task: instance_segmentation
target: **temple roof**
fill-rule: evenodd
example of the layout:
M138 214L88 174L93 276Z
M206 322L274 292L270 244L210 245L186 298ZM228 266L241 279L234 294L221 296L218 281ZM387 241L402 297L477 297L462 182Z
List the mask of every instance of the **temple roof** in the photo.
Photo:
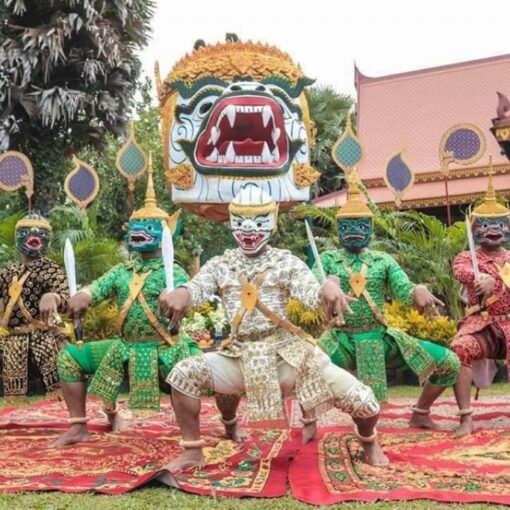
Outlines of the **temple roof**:
M476 125L486 137L486 150L481 159L472 166L451 165L451 178L449 190L453 203L469 203L486 190L487 178L482 176L486 173L489 158L492 154L497 176L495 180L496 191L510 192L510 167L508 159L501 154L501 150L490 130L492 118L496 117L498 102L497 92L510 93L510 54L496 57L380 77L366 77L355 67L355 78L357 93L357 117L358 135L363 145L365 154L359 173L375 202L384 206L392 206L393 196L384 184L383 179L388 158L404 148L407 159L415 173L415 185L404 194L402 208L439 206L445 204L443 176L440 172L439 145L443 135L452 125L467 123ZM318 198L314 203L319 206L340 205L345 201L344 190Z

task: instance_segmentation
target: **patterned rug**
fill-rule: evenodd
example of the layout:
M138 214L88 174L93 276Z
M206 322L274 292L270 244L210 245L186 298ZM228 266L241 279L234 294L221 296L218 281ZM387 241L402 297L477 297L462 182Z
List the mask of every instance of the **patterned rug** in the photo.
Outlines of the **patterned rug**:
M63 404L58 402L42 402L23 408L7 408L0 410L0 492L56 490L76 493L90 491L109 494L121 494L141 486L163 474L169 474L161 469L182 451L178 444L180 437L169 403L164 403L161 414L133 416L128 412L122 412L131 421L132 431L116 434L108 433L105 415L101 412L98 400L92 400L88 407L90 429L93 433L90 441L60 449L49 448L48 444L67 426L67 416ZM240 445L223 437L221 424L213 399L204 399L201 416L203 437L208 441L204 451L208 465L203 470L188 470L171 479L174 485L185 491L205 495L239 497L243 496L264 497L284 496L287 491L287 475L291 458L295 453L294 442L290 437L290 430L251 430L251 438L247 443ZM243 402L238 411L242 418L245 414L245 406Z
M414 429L380 428L380 442L391 463L387 468L374 468L362 462L362 451L350 428L336 427L324 429L319 440L302 448L291 464L289 478L293 496L301 501L318 505L333 504L345 501L407 500L422 499L450 502L480 502L510 504L510 430L498 429L481 430L470 436L459 440L452 439L450 432L425 432Z
M289 400L287 408L292 429L251 429L252 439L241 446L221 436L222 428L213 399L204 399L201 416L203 434L208 443L205 451L209 465L205 469L184 471L171 478L162 468L180 452L178 431L173 413L166 398L160 414L133 416L128 411L121 411L131 421L132 431L120 434L107 433L106 419L97 401L91 400L88 410L92 438L89 442L61 449L48 449L48 443L67 426L67 415L61 402L41 402L22 409L5 408L0 411L0 493L33 490L57 490L67 492L93 491L110 494L119 494L135 489L162 475L166 483L196 494L233 497L274 497L286 495L288 482L294 497L311 504L331 504L349 500L359 501L429 499L454 502L485 502L510 504L510 397L487 397L473 404L478 431L467 439L453 440L450 433L457 423L456 407L452 399L442 399L431 416L441 425L442 431L425 432L407 428L412 399L396 399L384 408L378 425L381 443L391 462L387 469L373 468L363 463L359 443L353 438L351 418L335 410L320 418L321 431L319 440L303 447L300 443L299 406ZM247 422L245 402L238 410L243 422Z

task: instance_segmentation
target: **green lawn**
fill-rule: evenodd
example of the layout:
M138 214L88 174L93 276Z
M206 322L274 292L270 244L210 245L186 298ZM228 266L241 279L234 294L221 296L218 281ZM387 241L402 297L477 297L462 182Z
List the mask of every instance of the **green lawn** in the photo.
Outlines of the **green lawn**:
M89 510L93 509L110 510L116 509L129 510L175 509L208 510L308 510L315 508L337 508L341 510L478 510L490 508L505 508L498 505L470 504L465 505L440 503L426 500L397 503L393 502L385 502L369 504L353 503L347 503L326 507L315 507L296 501L290 497L258 500L254 498L241 500L237 499L217 499L188 495L175 490L153 486L149 486L129 494L118 496L113 496L82 494L76 495L57 493L37 493L13 495L0 495L0 509L17 510L65 510Z
M261 500L255 499L215 499L189 495L173 489L162 487L157 481L150 485L126 495L112 496L86 494L38 493L0 494L0 509L13 510L90 510L94 509L109 510L115 509L132 510L172 509L209 510L300 510L315 508L288 497ZM482 504L449 504L424 500L407 502L385 502L369 504L355 503L346 503L339 505L319 508L337 508L341 510L477 510L492 508L504 508L503 506ZM410 386L390 387L390 399L396 397L416 397L419 393L419 388ZM483 391L481 399L485 396L508 395L508 385L503 382ZM451 390L448 390L447 396L452 396ZM4 403L0 401L0 407Z

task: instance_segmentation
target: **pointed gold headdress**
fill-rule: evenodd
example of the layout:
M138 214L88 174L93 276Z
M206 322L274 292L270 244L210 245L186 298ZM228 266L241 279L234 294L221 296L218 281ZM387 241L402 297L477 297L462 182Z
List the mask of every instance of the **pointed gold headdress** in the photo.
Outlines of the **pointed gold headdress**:
M497 202L493 181L493 176L494 172L492 164L492 157L489 164L488 179L488 186L485 198L482 203L475 207L471 213L471 218L474 219L479 217L492 218L498 218L510 216L510 211L508 207Z
M372 218L374 214L368 206L366 201L361 198L362 192L359 186L359 178L356 170L353 169L348 178L348 197L347 201L338 211L336 217L339 218L351 218L368 217Z
M144 206L132 213L130 220L160 220L167 223L172 232L175 232L176 226L181 213L180 209L171 216L165 211L158 207L154 186L153 177L152 154L150 151L147 172L148 175Z

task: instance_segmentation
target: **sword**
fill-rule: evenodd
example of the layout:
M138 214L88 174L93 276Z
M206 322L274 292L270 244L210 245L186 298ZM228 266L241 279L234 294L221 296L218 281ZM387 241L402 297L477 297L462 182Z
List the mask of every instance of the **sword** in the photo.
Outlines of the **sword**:
M174 251L172 234L168 226L165 226L163 230L162 241L162 255L164 267L166 284L166 290L170 292L170 291L174 290L174 279L173 275L174 261ZM170 333L173 336L177 336L179 332L179 324L171 328Z
M320 279L320 283L324 283L326 279L326 274L321 260L319 254L314 237L309 224L305 218L304 222L308 240L311 247L315 262L319 273ZM343 317L337 316L333 320L334 325L338 327L345 324Z
M304 220L305 227L308 240L311 247L314 258L319 274L321 281L322 284L326 279L326 275L318 251L314 237L310 227L307 220Z
M476 249L471 226L468 215L465 219L469 249L472 261L475 280L480 277L479 267L476 253Z
M71 297L75 295L77 291L75 262L74 249L68 237L65 242L64 251L64 263L70 294ZM83 344L82 324L80 319L74 318L74 331L77 344L80 349Z

